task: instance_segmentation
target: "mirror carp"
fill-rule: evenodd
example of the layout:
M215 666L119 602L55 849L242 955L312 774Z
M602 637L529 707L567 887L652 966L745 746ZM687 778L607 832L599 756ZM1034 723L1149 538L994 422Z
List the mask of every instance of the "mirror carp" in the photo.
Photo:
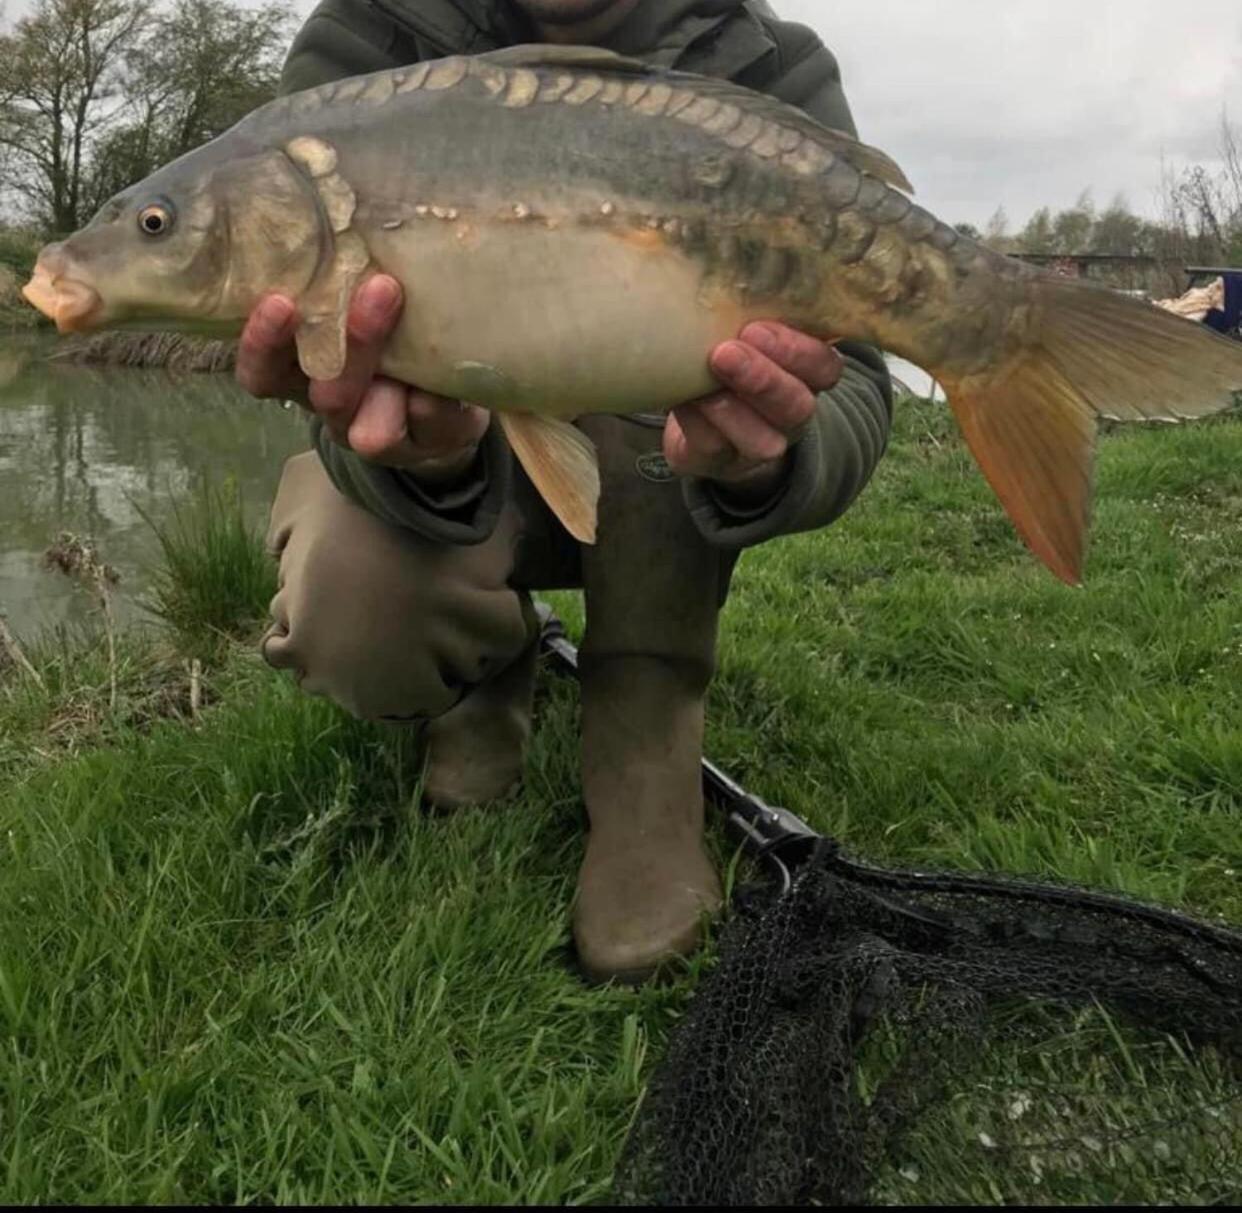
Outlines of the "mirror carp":
M1036 270L972 241L915 204L902 171L885 154L817 123L793 107L728 82L659 69L592 47L528 46L438 60L339 81L278 99L108 202L86 228L43 250L24 295L66 331L130 324L236 332L264 292L283 290L299 305L298 358L308 377L334 379L344 364L346 307L358 282L381 270L402 282L406 305L380 365L385 375L495 410L518 459L569 532L586 543L594 539L599 482L593 447L569 420L587 413L661 412L715 389L706 355L753 320L778 320L820 337L870 342L923 368L942 384L972 452L1025 542L1063 581L1080 582L1089 513L1096 418L1176 421L1225 409L1242 383L1242 347L1138 299Z

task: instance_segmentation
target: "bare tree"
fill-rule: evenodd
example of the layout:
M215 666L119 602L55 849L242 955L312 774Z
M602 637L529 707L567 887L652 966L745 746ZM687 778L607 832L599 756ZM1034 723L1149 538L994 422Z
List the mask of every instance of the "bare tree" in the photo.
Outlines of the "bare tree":
M0 147L5 148L10 188L38 218L55 232L71 231L84 221L83 191L92 145L109 122L115 120L124 104L120 91L125 54L134 47L149 22L146 7L127 0L38 0L32 15L17 22L12 34L0 36Z
M1227 113L1222 113L1219 134L1219 168L1210 168L1201 164L1190 166L1177 175L1166 168L1163 175L1163 210L1171 241L1180 247L1184 260L1201 264L1242 264L1242 133L1230 123Z
M33 13L0 38L0 160L10 194L29 218L55 234L75 230L111 195L224 130L274 94L293 16L282 2L245 10L230 0L178 0L162 11L132 0L38 0Z
M1242 224L1242 131L1235 127L1230 123L1227 111L1223 111L1221 116L1220 137L1220 147L1224 172L1223 175L1233 208L1235 222Z
M1005 208L1001 204L991 215L985 226L982 239L984 244L996 251L1006 253L1013 251L1016 246L1016 241L1009 233L1009 221Z
M129 55L127 82L130 110L127 122L109 135L92 188L96 206L120 189L229 128L244 115L274 96L292 21L291 11L279 2L243 11L229 0L176 0L174 8L156 17L150 33Z

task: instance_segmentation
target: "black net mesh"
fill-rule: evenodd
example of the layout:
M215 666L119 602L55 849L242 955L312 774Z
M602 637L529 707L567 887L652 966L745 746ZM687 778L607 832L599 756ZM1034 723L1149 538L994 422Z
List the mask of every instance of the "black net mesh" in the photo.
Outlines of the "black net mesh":
M644 1099L618 1168L613 1198L627 1204L1087 1203L1233 1203L1242 1193L1242 934L1124 899L1018 880L891 872L858 866L822 840L787 894L742 896L721 941L718 965L694 996Z

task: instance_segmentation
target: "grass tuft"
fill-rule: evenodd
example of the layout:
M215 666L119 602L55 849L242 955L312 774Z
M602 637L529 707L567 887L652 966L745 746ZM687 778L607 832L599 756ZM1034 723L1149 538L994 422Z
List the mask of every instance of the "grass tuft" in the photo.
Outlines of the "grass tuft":
M144 515L158 537L163 558L149 594L148 608L172 629L182 650L189 656L216 661L229 640L249 639L266 615L269 603L276 590L276 567L259 534L246 519L235 485L205 483L192 501L175 505L171 521L161 524Z
M31 230L0 224L0 332L32 329L38 326L47 326L51 323L21 297L20 288L29 277L42 242Z

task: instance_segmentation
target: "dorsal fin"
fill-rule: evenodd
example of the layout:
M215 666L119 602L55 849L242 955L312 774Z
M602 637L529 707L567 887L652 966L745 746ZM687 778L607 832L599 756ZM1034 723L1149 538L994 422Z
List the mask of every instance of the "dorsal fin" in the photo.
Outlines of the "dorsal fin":
M845 132L825 126L792 105L726 80L662 68L595 46L535 44L519 45L481 54L473 57L502 67L551 68L574 68L597 72L653 76L675 87L683 87L704 96L715 97L735 105L745 111L796 130L809 137L856 169L907 193L915 192L903 171L886 153L859 141Z
M900 167L888 154L872 146L862 143L846 133L832 128L820 127L815 137L857 170L877 178L887 184L908 194L914 194L914 188Z
M669 70L660 76L671 85L686 87L700 94L733 104L744 111L795 130L813 140L856 169L906 193L914 194L914 189L902 170L887 153L861 142L846 132L826 126L795 106L730 81Z
M534 43L517 45L479 54L471 57L503 67L520 67L579 68L597 71L610 71L627 74L657 74L661 70L634 58L623 56L601 47Z

